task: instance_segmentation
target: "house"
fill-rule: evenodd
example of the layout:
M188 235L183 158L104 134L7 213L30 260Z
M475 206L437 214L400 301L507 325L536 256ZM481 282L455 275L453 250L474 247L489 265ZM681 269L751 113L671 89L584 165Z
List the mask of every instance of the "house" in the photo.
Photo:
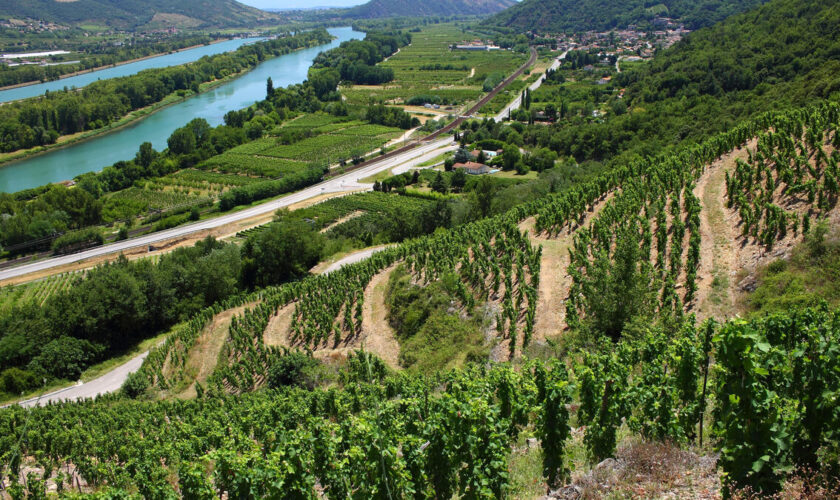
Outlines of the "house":
M474 162L469 162L465 163L458 163L453 166L454 169L458 169L463 168L467 174L474 175L479 175L486 174L490 172L490 168L486 165Z

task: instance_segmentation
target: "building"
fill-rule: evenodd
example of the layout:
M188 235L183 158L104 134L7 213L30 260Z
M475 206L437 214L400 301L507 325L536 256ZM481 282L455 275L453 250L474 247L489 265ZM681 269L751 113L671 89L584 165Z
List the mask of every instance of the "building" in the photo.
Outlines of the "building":
M456 163L452 168L457 169L463 168L467 174L474 175L479 175L486 174L490 172L490 168L486 165L474 162L469 162L465 163Z

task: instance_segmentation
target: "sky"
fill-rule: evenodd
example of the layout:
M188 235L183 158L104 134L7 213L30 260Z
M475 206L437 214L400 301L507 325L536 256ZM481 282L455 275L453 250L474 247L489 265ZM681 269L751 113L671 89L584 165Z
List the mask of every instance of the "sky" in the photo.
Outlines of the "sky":
M273 9L307 8L316 7L347 7L366 3L367 0L240 0L242 3L264 9L268 8Z

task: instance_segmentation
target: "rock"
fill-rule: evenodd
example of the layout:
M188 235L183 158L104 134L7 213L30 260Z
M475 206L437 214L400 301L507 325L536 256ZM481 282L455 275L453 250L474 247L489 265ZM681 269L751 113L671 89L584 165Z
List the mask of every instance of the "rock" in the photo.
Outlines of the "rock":
M539 447L539 443L537 439L535 438L528 438L526 441L526 447L529 449L533 449Z
M617 465L617 461L612 458L607 458L601 462L596 465L595 469L598 470L605 470L603 469L611 470L615 469Z
M546 496L541 498L546 499L553 499L572 500L576 500L582 497L583 490L576 485L568 485L556 490L551 492Z
M738 285L741 290L747 292L752 292L756 290L758 285L757 280L752 276L748 276L741 281Z

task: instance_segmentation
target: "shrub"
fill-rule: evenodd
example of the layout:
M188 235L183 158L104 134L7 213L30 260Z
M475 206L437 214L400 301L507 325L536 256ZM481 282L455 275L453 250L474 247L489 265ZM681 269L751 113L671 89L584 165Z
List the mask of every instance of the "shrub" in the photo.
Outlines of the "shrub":
M140 372L134 372L128 376L122 387L123 394L130 398L135 399L144 393L147 388L149 383L147 378Z
M4 372L0 373L0 389L8 393L15 394L20 394L38 387L38 380L34 373L14 367L2 371Z
M296 351L288 353L277 360L269 367L267 380L269 387L276 388L288 386L308 386L308 373L319 364L314 358L301 352Z

